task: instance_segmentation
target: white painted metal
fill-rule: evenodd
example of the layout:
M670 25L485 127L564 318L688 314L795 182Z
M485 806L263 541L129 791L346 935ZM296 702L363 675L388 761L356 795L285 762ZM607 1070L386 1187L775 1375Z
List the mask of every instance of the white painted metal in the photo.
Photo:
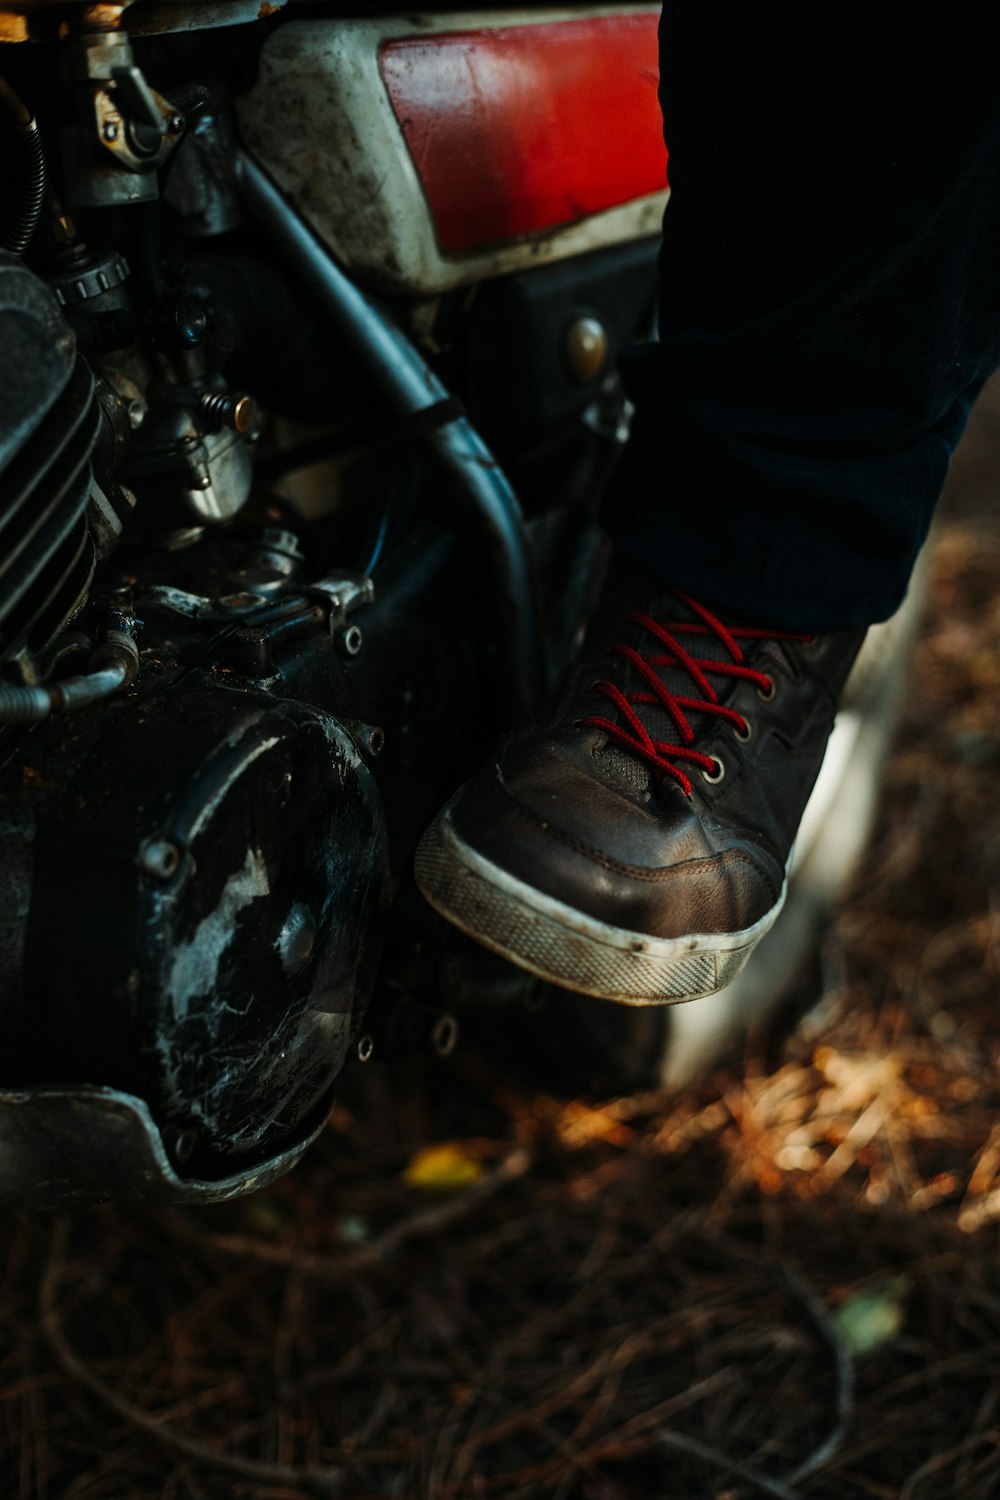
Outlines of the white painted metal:
M264 46L257 83L236 105L245 145L338 260L364 283L381 291L427 295L658 233L668 193L657 193L515 243L461 255L443 255L436 240L429 207L379 71L378 50L387 40L621 14L621 7L590 7L340 20L297 20L278 27ZM657 14L659 6L636 5L631 13Z

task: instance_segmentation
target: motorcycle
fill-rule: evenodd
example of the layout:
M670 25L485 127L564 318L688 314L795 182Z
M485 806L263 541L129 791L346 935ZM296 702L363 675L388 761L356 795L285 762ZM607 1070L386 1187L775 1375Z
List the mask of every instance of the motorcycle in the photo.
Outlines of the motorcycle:
M425 824L497 739L556 686L579 642L601 570L596 498L629 426L614 355L652 330L657 242L668 191L657 98L656 7L644 4L385 15L379 7L261 0L0 0L0 391L0 1015L0 1201L33 1207L116 1198L203 1202L246 1194L291 1168L326 1121L335 1077L348 1059L420 1045L446 1053L461 1015L565 1014L589 1056L682 1080L707 1056L660 1009L637 1016L556 996L446 928L415 892L409 862ZM807 857L769 948L787 971L794 913L808 934L850 861L829 828L856 842L864 817L844 819L842 794L852 776L862 803L876 781L909 622L861 661L857 691L812 802L813 886ZM737 1029L777 994L774 960L758 990L714 997Z

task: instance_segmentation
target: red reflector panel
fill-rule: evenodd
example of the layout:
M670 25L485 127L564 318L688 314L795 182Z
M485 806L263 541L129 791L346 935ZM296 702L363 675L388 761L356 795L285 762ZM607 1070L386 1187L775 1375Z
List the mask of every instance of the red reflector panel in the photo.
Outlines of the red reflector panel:
M666 158L658 101L657 17L650 13L618 15L392 41L380 53L381 73L429 203L439 241L444 251L467 251L562 225L660 191L666 187Z

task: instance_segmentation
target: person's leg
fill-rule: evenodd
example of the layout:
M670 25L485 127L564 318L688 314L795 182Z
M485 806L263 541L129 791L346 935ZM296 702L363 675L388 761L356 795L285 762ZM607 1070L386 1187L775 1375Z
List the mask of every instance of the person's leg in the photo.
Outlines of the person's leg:
M667 0L661 32L664 113L673 195L665 220L660 341L635 351L625 363L636 428L607 496L606 518L619 549L584 658L546 726L515 736L439 816L417 852L417 882L437 909L486 945L551 981L625 1003L652 1003L709 993L731 979L781 909L788 856L864 626L891 613L901 599L972 396L1000 358L1000 93L995 83L1000 11L993 0L919 6L908 0Z
M663 227L659 340L626 356L626 384L637 411L633 439L606 495L605 520L619 546L673 583L745 616L825 630L884 620L899 604L973 396L1000 361L1000 92L1000 7L992 0L916 5L910 0L666 0L661 23L661 92L672 192Z

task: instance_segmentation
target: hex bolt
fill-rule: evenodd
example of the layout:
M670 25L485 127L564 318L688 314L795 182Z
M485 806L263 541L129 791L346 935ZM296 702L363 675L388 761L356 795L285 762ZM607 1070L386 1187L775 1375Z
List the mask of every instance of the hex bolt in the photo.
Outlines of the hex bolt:
M139 865L143 871L154 878L161 880L169 880L176 872L180 863L180 852L175 844L162 837L151 837L144 842L139 851Z
M337 636L337 645L339 650L348 657L356 657L361 651L363 644L363 636L360 627L356 625L349 625L342 629Z

